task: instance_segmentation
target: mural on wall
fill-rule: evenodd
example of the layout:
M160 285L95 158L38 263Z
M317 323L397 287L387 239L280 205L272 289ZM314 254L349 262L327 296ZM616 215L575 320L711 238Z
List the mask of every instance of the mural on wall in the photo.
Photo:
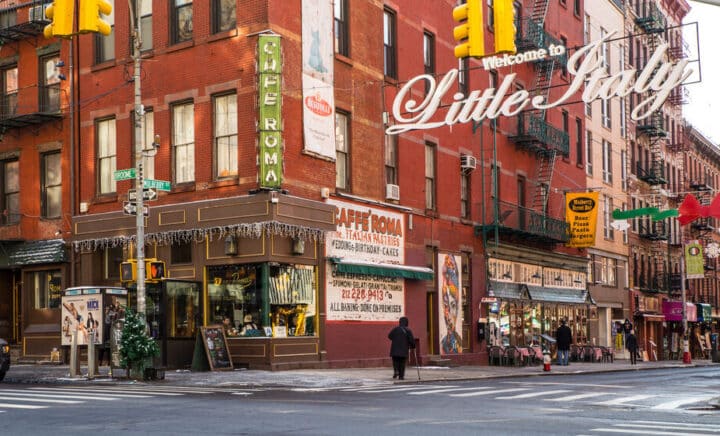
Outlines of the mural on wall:
M461 281L460 270L461 272L462 261L460 256L447 253L439 253L437 266L438 265L441 273L438 281L439 311L439 323L440 355L458 354L462 353L462 339L460 327L462 326L462 319L461 310L462 306Z
M304 151L329 158L335 159L335 110L333 81L334 45L334 31L333 0L302 0L302 55L303 72L302 76L303 98Z

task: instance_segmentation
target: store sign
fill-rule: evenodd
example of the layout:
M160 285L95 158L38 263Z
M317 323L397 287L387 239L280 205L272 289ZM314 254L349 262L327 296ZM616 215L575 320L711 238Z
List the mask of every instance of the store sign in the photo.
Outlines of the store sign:
M434 76L425 74L414 77L403 86L395 97L392 107L392 114L396 123L386 129L386 134L398 134L413 130L429 129L471 122L480 122L485 119L495 119L501 116L511 117L525 110L545 110L572 102L580 92L583 101L589 103L599 99L606 101L614 97L625 97L634 93L639 98L630 116L635 121L645 119L662 106L674 88L681 84L692 72L688 59L682 59L675 63L665 61L668 43L658 45L642 70L628 69L610 75L606 70L602 53L602 45L614 36L615 32L610 32L606 36L579 49L567 61L567 71L574 77L563 95L551 102L544 95L533 96L525 89L518 90L508 96L507 93L516 88L514 81L517 73L507 74L499 87L472 91L466 96L461 93L455 93L458 69L452 69L437 83ZM414 100L412 90L422 86L427 82L429 91L421 102ZM445 112L445 119L437 119L436 113L442 107Z
M578 248L594 246L596 233L599 192L584 192L580 193L566 193L566 220L569 225L570 238L566 246Z
M259 111L258 127L259 131L259 150L260 186L264 188L277 188L281 187L282 167L282 101L281 86L282 72L280 35L260 35L258 41L258 88L259 99L258 103Z
M686 279L704 278L704 264L702 250L702 246L698 240L694 240L685 245Z
M326 203L336 205L336 216L337 230L326 235L326 256L352 259L390 264L404 264L404 215L347 202L328 200ZM405 313L404 302L404 279L400 278L339 273L329 261L327 265L326 284L327 320L346 321L350 320L367 321L396 322Z

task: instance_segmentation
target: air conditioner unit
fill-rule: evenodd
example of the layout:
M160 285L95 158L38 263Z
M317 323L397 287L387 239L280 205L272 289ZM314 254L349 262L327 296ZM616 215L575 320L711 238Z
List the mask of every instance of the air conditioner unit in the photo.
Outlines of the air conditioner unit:
M389 200L400 200L400 189L399 185L391 184L387 184L386 187L386 199Z
M466 171L473 170L476 168L476 159L474 156L468 155L463 154L462 156L461 154L461 169Z
M45 11L52 2L48 2L41 5L34 6L29 9L29 21L32 22L40 21L47 22L49 21L45 14Z

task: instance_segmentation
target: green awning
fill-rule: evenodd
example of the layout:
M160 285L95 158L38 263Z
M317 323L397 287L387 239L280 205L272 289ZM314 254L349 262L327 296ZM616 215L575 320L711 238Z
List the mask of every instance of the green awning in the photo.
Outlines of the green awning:
M696 303L697 309L697 321L710 322L712 318L712 307L710 304L702 303Z
M352 259L331 257L327 259L334 264L337 272L351 274L358 274L391 277L397 277L409 279L424 280L433 280L434 276L434 271L429 268L397 264L381 263L377 263Z
M61 238L54 240L44 240L25 242L14 246L8 252L8 266L17 266L43 264L66 262L68 259L65 243Z
M528 291L532 300L535 301L554 302L572 304L594 304L594 303L587 289L580 289L558 288L546 287L527 285Z

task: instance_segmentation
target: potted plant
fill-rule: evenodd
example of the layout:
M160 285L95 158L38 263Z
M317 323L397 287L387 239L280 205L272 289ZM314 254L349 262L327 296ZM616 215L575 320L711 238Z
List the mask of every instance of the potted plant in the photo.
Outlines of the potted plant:
M143 379L146 366L152 357L159 355L160 351L159 347L155 340L147 335L146 325L142 316L127 308L120 344L120 349L121 365L128 371L130 378L139 379Z

